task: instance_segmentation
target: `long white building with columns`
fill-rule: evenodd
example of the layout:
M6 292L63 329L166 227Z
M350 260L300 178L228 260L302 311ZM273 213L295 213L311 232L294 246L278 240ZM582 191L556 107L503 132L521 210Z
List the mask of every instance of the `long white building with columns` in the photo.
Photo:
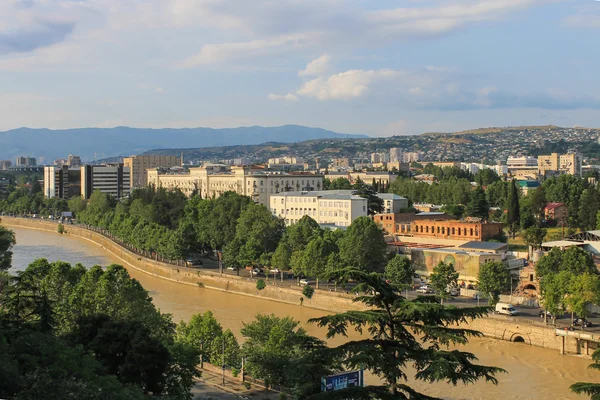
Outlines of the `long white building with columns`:
M171 190L178 189L188 196L198 192L203 198L218 197L227 191L231 191L251 197L254 201L269 207L271 196L284 192L319 190L323 187L323 176L309 173L286 173L249 167L232 167L221 165L206 165L201 167L191 168L187 171L169 172L164 172L159 169L148 170L148 185Z

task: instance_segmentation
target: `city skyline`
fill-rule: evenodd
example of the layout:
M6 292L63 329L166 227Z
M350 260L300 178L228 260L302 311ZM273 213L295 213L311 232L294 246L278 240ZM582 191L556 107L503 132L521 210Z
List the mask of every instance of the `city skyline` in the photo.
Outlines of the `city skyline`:
M0 5L0 83L3 88L0 104L6 111L0 130L27 126L37 128L109 127L123 125L139 127L223 127L296 124L316 126L340 132L385 136L396 134L416 134L427 131L451 131L488 126L554 124L560 126L600 126L600 99L593 69L600 56L588 50L597 47L600 24L600 3L591 1L498 0L478 1L297 1L293 0L244 2L236 1L132 1L94 0L82 1L9 0Z

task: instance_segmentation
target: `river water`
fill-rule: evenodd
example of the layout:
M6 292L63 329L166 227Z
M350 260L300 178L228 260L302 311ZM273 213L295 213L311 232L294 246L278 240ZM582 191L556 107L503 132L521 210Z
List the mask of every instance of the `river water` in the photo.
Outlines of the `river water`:
M469 386L462 385L454 387L443 383L429 384L421 382L409 382L413 387L430 395L453 400L476 399L584 399L588 397L573 395L567 388L576 381L600 382L600 373L586 368L590 361L574 356L561 356L557 350L543 349L522 344L506 342L483 338L473 340L462 349L476 354L481 364L497 366L505 369L509 373L500 375L498 386L481 382ZM300 321L310 334L323 338L325 331L305 322L310 318L322 316L324 312L303 307L205 289L171 282L142 273L132 268L128 268L131 276L137 279L150 293L156 306L163 312L171 313L175 321L186 320L196 313L211 310L224 328L230 328L237 336L244 322L250 322L257 313L291 316ZM23 269L32 261L38 258L46 258L50 261L62 260L72 263L80 262L86 266L122 263L105 250L91 242L54 233L11 227L15 231L17 244L14 248L12 273ZM344 339L338 338L328 341L332 345L340 344ZM377 378L366 376L367 382L377 383Z

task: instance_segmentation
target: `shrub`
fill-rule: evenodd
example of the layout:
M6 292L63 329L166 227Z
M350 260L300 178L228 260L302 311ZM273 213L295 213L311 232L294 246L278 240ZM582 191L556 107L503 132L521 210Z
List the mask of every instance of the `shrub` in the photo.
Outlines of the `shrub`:
M65 233L65 229L63 224L61 223L59 223L57 228L57 232L60 234L61 234Z
M263 279L259 279L256 284L256 288L259 290L263 290L266 286L266 284L264 280Z
M304 287L302 293L305 297L310 299L313 295L315 290L312 286L308 285Z

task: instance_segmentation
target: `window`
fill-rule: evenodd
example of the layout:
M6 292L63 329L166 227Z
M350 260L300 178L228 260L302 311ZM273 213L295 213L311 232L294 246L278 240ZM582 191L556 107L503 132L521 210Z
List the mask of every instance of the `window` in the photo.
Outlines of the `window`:
M284 198L281 198L281 204L284 204Z

